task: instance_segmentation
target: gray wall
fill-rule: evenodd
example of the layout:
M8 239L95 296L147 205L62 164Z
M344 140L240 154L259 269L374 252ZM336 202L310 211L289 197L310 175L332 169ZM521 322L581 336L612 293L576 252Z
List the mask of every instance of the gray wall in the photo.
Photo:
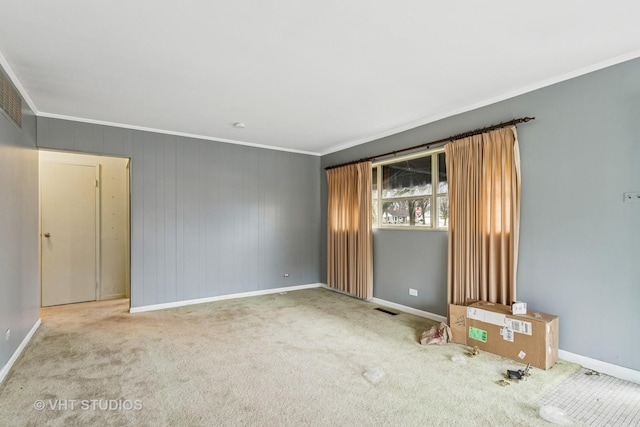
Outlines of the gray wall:
M0 113L0 370L4 367L39 318L39 266L38 243L38 154L36 148L36 119L30 110L24 109L22 126L21 130L8 121L4 115ZM5 341L6 329L11 329L10 339Z
M623 203L622 192L640 190L640 60L634 60L473 111L323 157L321 164L325 166L410 146L526 115L535 116L537 120L518 126L522 164L522 202L520 255L518 275L518 297L535 310L560 315L560 349L640 371L640 339L636 330L640 325L640 203ZM440 314L446 315L446 234L441 232L397 231L376 231L374 235L374 296ZM326 179L322 179L322 227L326 224ZM322 249L322 273L326 277L326 244ZM419 298L408 297L408 286L419 289Z
M70 151L131 157L132 190L131 203L131 303L134 307L319 282L319 253L320 201L318 175L320 161L318 157L160 134L47 118L38 118L38 147Z

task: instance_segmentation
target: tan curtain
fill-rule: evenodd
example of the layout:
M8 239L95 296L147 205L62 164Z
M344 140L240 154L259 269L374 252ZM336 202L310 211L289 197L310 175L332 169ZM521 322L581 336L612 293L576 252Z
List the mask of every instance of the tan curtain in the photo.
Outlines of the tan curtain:
M516 281L519 235L520 209L520 162L516 128L508 127L455 141L445 146L450 205L450 219L448 257L448 302L462 305L468 298L510 305L516 298Z
M372 233L372 219L371 215L372 193L371 183L372 179L372 166L370 161L331 169L327 171L328 187L328 228L327 232L328 286L348 293L363 299L370 299L373 294Z

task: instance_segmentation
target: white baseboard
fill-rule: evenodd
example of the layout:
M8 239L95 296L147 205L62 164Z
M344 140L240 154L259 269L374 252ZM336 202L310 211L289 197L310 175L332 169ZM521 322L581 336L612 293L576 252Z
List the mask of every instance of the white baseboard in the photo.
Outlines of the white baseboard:
M432 313L410 307L388 301L373 297L366 301L376 304L392 308L411 314L426 318L432 320L440 322L447 322L446 317L442 316ZM320 284L320 286L326 289L342 294L353 297L354 296L348 293L331 287L325 284Z
M588 369L589 369L624 380L640 384L640 372L632 369L623 367L609 363L576 354L563 350L559 350L558 355L559 358L573 363L577 363Z
M310 284L270 289L225 295L210 297L188 300L167 303L135 307L130 308L129 313L138 313L172 308L205 303L231 299L257 296L306 289L322 287L322 284L318 283L313 284Z
M40 325L41 323L41 319L38 319L37 321L23 340L10 359L0 371L0 384L1 384L10 370L24 350L31 339Z
M369 300L370 302L399 310L404 312L422 317L439 322L443 322L446 323L447 321L446 317L432 313L410 307L377 298L374 297Z

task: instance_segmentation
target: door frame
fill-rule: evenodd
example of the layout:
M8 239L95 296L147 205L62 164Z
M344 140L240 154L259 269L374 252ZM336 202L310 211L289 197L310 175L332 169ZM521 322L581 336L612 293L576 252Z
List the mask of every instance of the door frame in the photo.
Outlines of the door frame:
M123 159L127 161L125 168L126 189L125 198L125 229L124 233L126 237L125 252L125 288L124 297L129 299L129 308L131 304L131 240L132 226L131 222L132 192L131 186L132 160L131 156L122 156L107 154L102 155L94 153L62 150L38 149L39 157L38 168L42 162L64 163L95 166L98 184L96 194L96 300L100 300L102 296L102 267L101 263L102 255L102 237L101 233L102 227L101 207L102 184L102 167L101 162L97 160L93 162L82 159L80 156L91 156L96 158L105 157ZM41 202L42 186L41 176L38 180L39 191L38 208L38 229L39 279L40 285L39 304L42 308L42 206ZM63 161L49 160L42 159L41 153L49 152L69 155L69 159Z

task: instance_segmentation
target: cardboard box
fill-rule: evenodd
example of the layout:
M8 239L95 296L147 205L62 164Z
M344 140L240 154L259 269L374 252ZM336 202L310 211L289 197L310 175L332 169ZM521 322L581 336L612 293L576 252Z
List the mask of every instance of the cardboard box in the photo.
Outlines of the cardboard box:
M449 304L449 325L452 333L451 340L452 342L462 344L467 344L466 337L467 335L466 318L467 305L457 305Z
M492 353L543 369L549 369L558 359L558 343L559 317L552 315L528 311L527 314L513 315L509 306L485 302L474 302L467 306L449 305L449 318L453 342L464 344L471 346L477 346L480 350Z
M449 306L448 319L452 334L451 341L455 343L463 344L467 345L466 336L467 338L466 315L468 306L479 301L474 299L467 299L465 305L456 305L450 304Z

